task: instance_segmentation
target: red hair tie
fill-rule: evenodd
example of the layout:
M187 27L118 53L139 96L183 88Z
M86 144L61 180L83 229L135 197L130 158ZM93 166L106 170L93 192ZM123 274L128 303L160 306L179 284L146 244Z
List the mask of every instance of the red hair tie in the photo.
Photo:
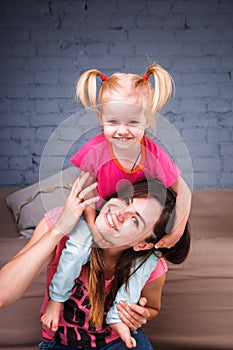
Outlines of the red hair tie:
M109 79L108 76L103 74L104 75L101 75L102 82L103 81L107 81Z
M145 74L142 76L143 81L144 79L145 81L149 79L149 75Z

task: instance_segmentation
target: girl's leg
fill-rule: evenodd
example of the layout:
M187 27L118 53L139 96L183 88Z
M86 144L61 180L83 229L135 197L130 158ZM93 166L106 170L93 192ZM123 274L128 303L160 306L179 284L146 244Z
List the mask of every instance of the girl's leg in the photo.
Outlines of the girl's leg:
M133 332L131 333L134 338L135 338L137 345L133 350L154 350L151 344L141 329L139 329L135 332ZM125 344L119 337L118 339L112 342L105 346L98 349L99 350L127 350L129 349Z
M135 339L137 344L136 348L132 349L139 350L154 350L151 344L147 338L144 334L141 329L139 329L135 332L131 332L132 335ZM55 341L48 340L46 339L42 339L42 341L39 345L39 350L75 350L75 348L67 346L57 344L57 346ZM122 338L119 338L114 341L100 348L96 348L97 349L95 350L127 350L129 349L121 339ZM89 350L89 348L84 348L85 350ZM95 349L95 348L91 348L90 349Z
M41 317L41 320L42 324L49 328L53 331L56 332L58 328L59 323L60 315L62 308L63 303L55 301L51 299L48 304L46 309L44 313Z

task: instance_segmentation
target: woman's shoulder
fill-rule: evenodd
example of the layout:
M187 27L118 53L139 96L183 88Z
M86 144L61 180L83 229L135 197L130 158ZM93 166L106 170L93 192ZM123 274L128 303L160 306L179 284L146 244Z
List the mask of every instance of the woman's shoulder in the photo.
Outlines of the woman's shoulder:
M51 228L56 222L60 216L64 208L64 206L59 206L50 210L44 214L45 220L48 226L48 228Z
M146 283L152 282L154 280L158 278L163 275L163 274L167 272L168 268L166 261L162 258L159 258L157 264L155 268L152 272L149 278Z

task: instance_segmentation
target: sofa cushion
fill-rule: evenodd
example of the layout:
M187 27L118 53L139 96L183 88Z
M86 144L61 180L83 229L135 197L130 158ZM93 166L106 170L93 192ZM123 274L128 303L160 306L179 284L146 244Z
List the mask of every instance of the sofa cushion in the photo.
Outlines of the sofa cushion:
M65 204L65 200L69 193L72 184L78 175L78 169L70 166L69 168L59 172L54 175L42 180L39 182L17 191L7 197L6 200L7 205L12 211L16 221L20 236L26 237L30 237L39 221L43 217L44 213L53 208Z
M212 238L192 241L192 245L190 253L186 261L180 265L173 265L169 264L169 268L164 288L162 302L162 307L159 316L147 324L144 329L151 340L155 349L163 350L198 349L221 349L223 350L232 349L233 339L232 327L233 313L232 301L233 281L233 235L232 237Z
M202 239L218 237L232 237L233 227L233 219L232 215L233 201L233 189L216 189L214 190L194 190L192 197L192 204L190 216L190 220L192 232L192 239Z

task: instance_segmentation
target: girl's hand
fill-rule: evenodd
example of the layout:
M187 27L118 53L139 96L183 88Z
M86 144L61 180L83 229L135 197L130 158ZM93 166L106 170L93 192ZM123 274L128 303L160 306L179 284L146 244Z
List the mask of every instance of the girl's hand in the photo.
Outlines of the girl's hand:
M62 234L67 235L70 233L87 207L88 206L93 204L99 200L99 197L97 196L86 199L85 198L93 189L97 187L97 183L94 183L89 186L85 188L85 183L87 180L89 175L90 174L86 173L82 176L77 178L72 187L69 196L67 197L66 204L60 217L55 225L56 227Z
M110 324L110 327L118 333L121 338L124 342L127 348L135 348L136 346L136 341L131 335L130 330L128 326L126 326L126 324L122 322L117 322L119 323Z
M155 244L155 248L157 249L162 248L168 248L168 249L173 247L179 240L182 235L182 232L181 234L180 230L175 230L165 235Z
M148 319L150 315L149 311L145 308L146 302L147 304L147 299L144 297L140 298L140 299L138 304L133 304L122 301L117 305L118 313L119 311L119 316L124 324L126 324L130 329L130 330L134 331L146 324Z

